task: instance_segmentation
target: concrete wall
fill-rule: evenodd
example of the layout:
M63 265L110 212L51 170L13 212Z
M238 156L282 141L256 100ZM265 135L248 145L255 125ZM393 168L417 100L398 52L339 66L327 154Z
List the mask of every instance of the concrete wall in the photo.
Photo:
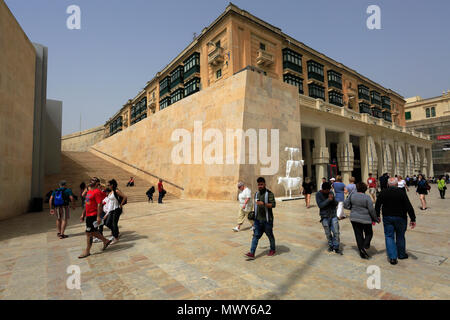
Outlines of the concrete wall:
M104 137L104 126L101 126L93 128L84 131L66 135L61 138L61 151L74 151L83 152L88 150L90 146L91 146L102 140Z
M236 183L240 180L244 180L250 185L255 182L257 177L263 174L260 169L270 167L262 164L258 155L258 164L254 165L249 164L249 147L246 148L245 164L238 163L236 140L234 147L234 156L227 158L226 143L227 130L246 129L269 129L266 141L271 141L270 129L279 129L280 143L276 152L280 156L279 165L273 174L266 175L269 187L279 195L284 194L284 189L276 183L276 177L285 175L286 154L284 147L301 147L300 124L297 88L251 71L244 71L186 98L164 109L128 128L94 145L92 151L97 155L129 170L127 166L104 155L105 153L162 178L184 189L183 191L166 183L167 190L184 198L224 200L235 200L237 192ZM175 164L171 155L175 145L188 140L180 139L171 140L172 134L176 129L183 129L190 133L191 141L188 145L191 151L191 164ZM222 163L215 162L209 165L203 157L201 163L195 163L195 136L194 121L201 121L202 155L210 154L220 159ZM222 136L224 145L222 150L209 153L208 148L218 136ZM208 129L218 129L219 134L210 140L204 140ZM270 154L271 146L269 142L268 149Z
M33 136L34 99L35 93L35 70L36 56L35 49L6 5L3 0L0 1L0 127L0 220L26 212L28 208L31 191Z
M62 116L62 101L48 99L46 104L44 122L44 145L45 149L44 154L44 167L45 175L59 173L61 169L61 138Z

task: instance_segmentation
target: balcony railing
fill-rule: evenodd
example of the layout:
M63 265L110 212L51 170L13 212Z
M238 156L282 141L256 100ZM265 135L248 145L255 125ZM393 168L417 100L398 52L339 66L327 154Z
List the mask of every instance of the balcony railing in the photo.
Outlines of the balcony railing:
M224 59L223 48L221 47L216 47L215 49L208 54L208 63L214 66L216 66L222 63L223 63Z
M257 55L256 62L258 66L263 66L267 67L273 64L274 60L274 59L273 55L268 53L267 51L260 49L257 51Z

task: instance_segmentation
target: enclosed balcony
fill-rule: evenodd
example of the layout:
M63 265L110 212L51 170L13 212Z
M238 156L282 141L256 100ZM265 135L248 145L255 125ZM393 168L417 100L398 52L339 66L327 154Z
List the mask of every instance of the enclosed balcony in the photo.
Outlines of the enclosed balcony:
M330 70L327 72L328 78L328 87L333 87L337 89L342 90L342 75L339 73L332 70Z
M360 103L359 104L359 112L362 113L366 113L372 115L372 111L370 105L367 103L362 102Z
M310 79L316 80L322 82L324 81L324 67L323 65L312 60L309 60L307 63L308 76L308 80L312 80Z
M369 88L363 85L358 85L358 99L361 100L370 101L370 93Z
M328 92L329 98L329 103L342 107L343 107L343 96L340 92L334 91L330 91Z
M191 78L193 76L199 76L200 74L200 55L198 52L194 52L192 55L187 58L184 62L184 69L183 71L184 75L183 77L185 82Z
M392 122L392 117L390 112L388 111L384 111L382 112L383 116L383 119L389 122Z
M184 68L183 66L178 66L170 75L170 87L172 91L176 89L180 86L183 86L183 82Z
M381 98L382 102L382 108L387 110L391 110L391 105L390 98L386 96L382 96Z
M221 47L215 47L215 49L208 54L208 63L213 66L217 66L223 63L224 59L224 49Z
M300 74L302 73L302 55L290 49L286 48L284 49L283 50L283 69L288 72L290 70Z
M170 76L166 76L161 82L160 80L159 86L160 84L159 96L162 97L167 94L170 93Z
M297 86L300 94L302 94L304 93L303 88L303 81L301 78L289 73L287 73L283 75L283 81L292 85Z
M383 118L383 114L381 109L377 106L372 106L372 116L378 118Z
M382 103L381 102L381 98L380 93L379 93L376 91L371 91L370 94L371 99L371 103L372 105L376 105L381 107Z

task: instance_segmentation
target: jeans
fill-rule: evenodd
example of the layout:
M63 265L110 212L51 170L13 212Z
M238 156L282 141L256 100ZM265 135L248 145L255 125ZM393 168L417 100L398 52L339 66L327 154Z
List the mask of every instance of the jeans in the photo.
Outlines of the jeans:
M385 238L387 254L389 259L393 259L402 258L406 256L406 246L405 233L407 229L407 219L405 218L393 216L383 216L383 221Z
M370 243L373 236L372 224L365 224L352 221L351 223L354 231L355 237L357 244L359 250L368 248L370 247Z
M339 249L340 244L339 231L339 224L338 219L337 217L333 217L331 218L322 218L322 220L321 221L328 241L328 245L334 249Z
M158 203L162 203L162 200L165 194L164 192L160 192L158 198Z
M255 253L258 243L259 240L262 236L264 232L267 236L269 240L270 244L270 250L276 251L275 250L275 239L273 233L273 221L267 222L266 221L262 222L256 219L255 218L254 225L254 232L250 251L253 255Z
M446 191L444 188L443 190L439 190L440 194L440 197L443 199L445 199L445 191Z

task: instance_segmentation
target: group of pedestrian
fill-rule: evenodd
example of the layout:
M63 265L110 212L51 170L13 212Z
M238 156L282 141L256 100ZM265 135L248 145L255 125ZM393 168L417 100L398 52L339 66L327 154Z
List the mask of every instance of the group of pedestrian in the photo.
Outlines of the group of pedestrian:
M158 203L161 204L163 203L162 200L166 194L167 192L164 188L162 179L159 179L158 186L157 184L159 194L158 199ZM146 191L146 194L148 198L148 202L152 202L153 204L153 195L155 192L155 187L153 186Z
M120 234L118 224L121 215L123 211L123 207L127 202L127 197L123 192L118 189L118 184L116 180L111 178L106 185L101 183L99 178L93 177L87 187L85 183L80 184L80 192L82 208L82 214L80 218L80 222L86 222L86 227L85 231L87 240L86 248L78 258L84 258L89 256L91 247L94 242L103 242L103 251L111 244L118 242ZM66 186L66 181L60 181L58 189L54 190L49 198L50 214L56 215L57 221L57 236L61 239L69 237L64 233L70 216L69 211L70 206L75 210L75 200L71 189ZM112 236L108 239L103 236L103 227L106 226L111 230Z

